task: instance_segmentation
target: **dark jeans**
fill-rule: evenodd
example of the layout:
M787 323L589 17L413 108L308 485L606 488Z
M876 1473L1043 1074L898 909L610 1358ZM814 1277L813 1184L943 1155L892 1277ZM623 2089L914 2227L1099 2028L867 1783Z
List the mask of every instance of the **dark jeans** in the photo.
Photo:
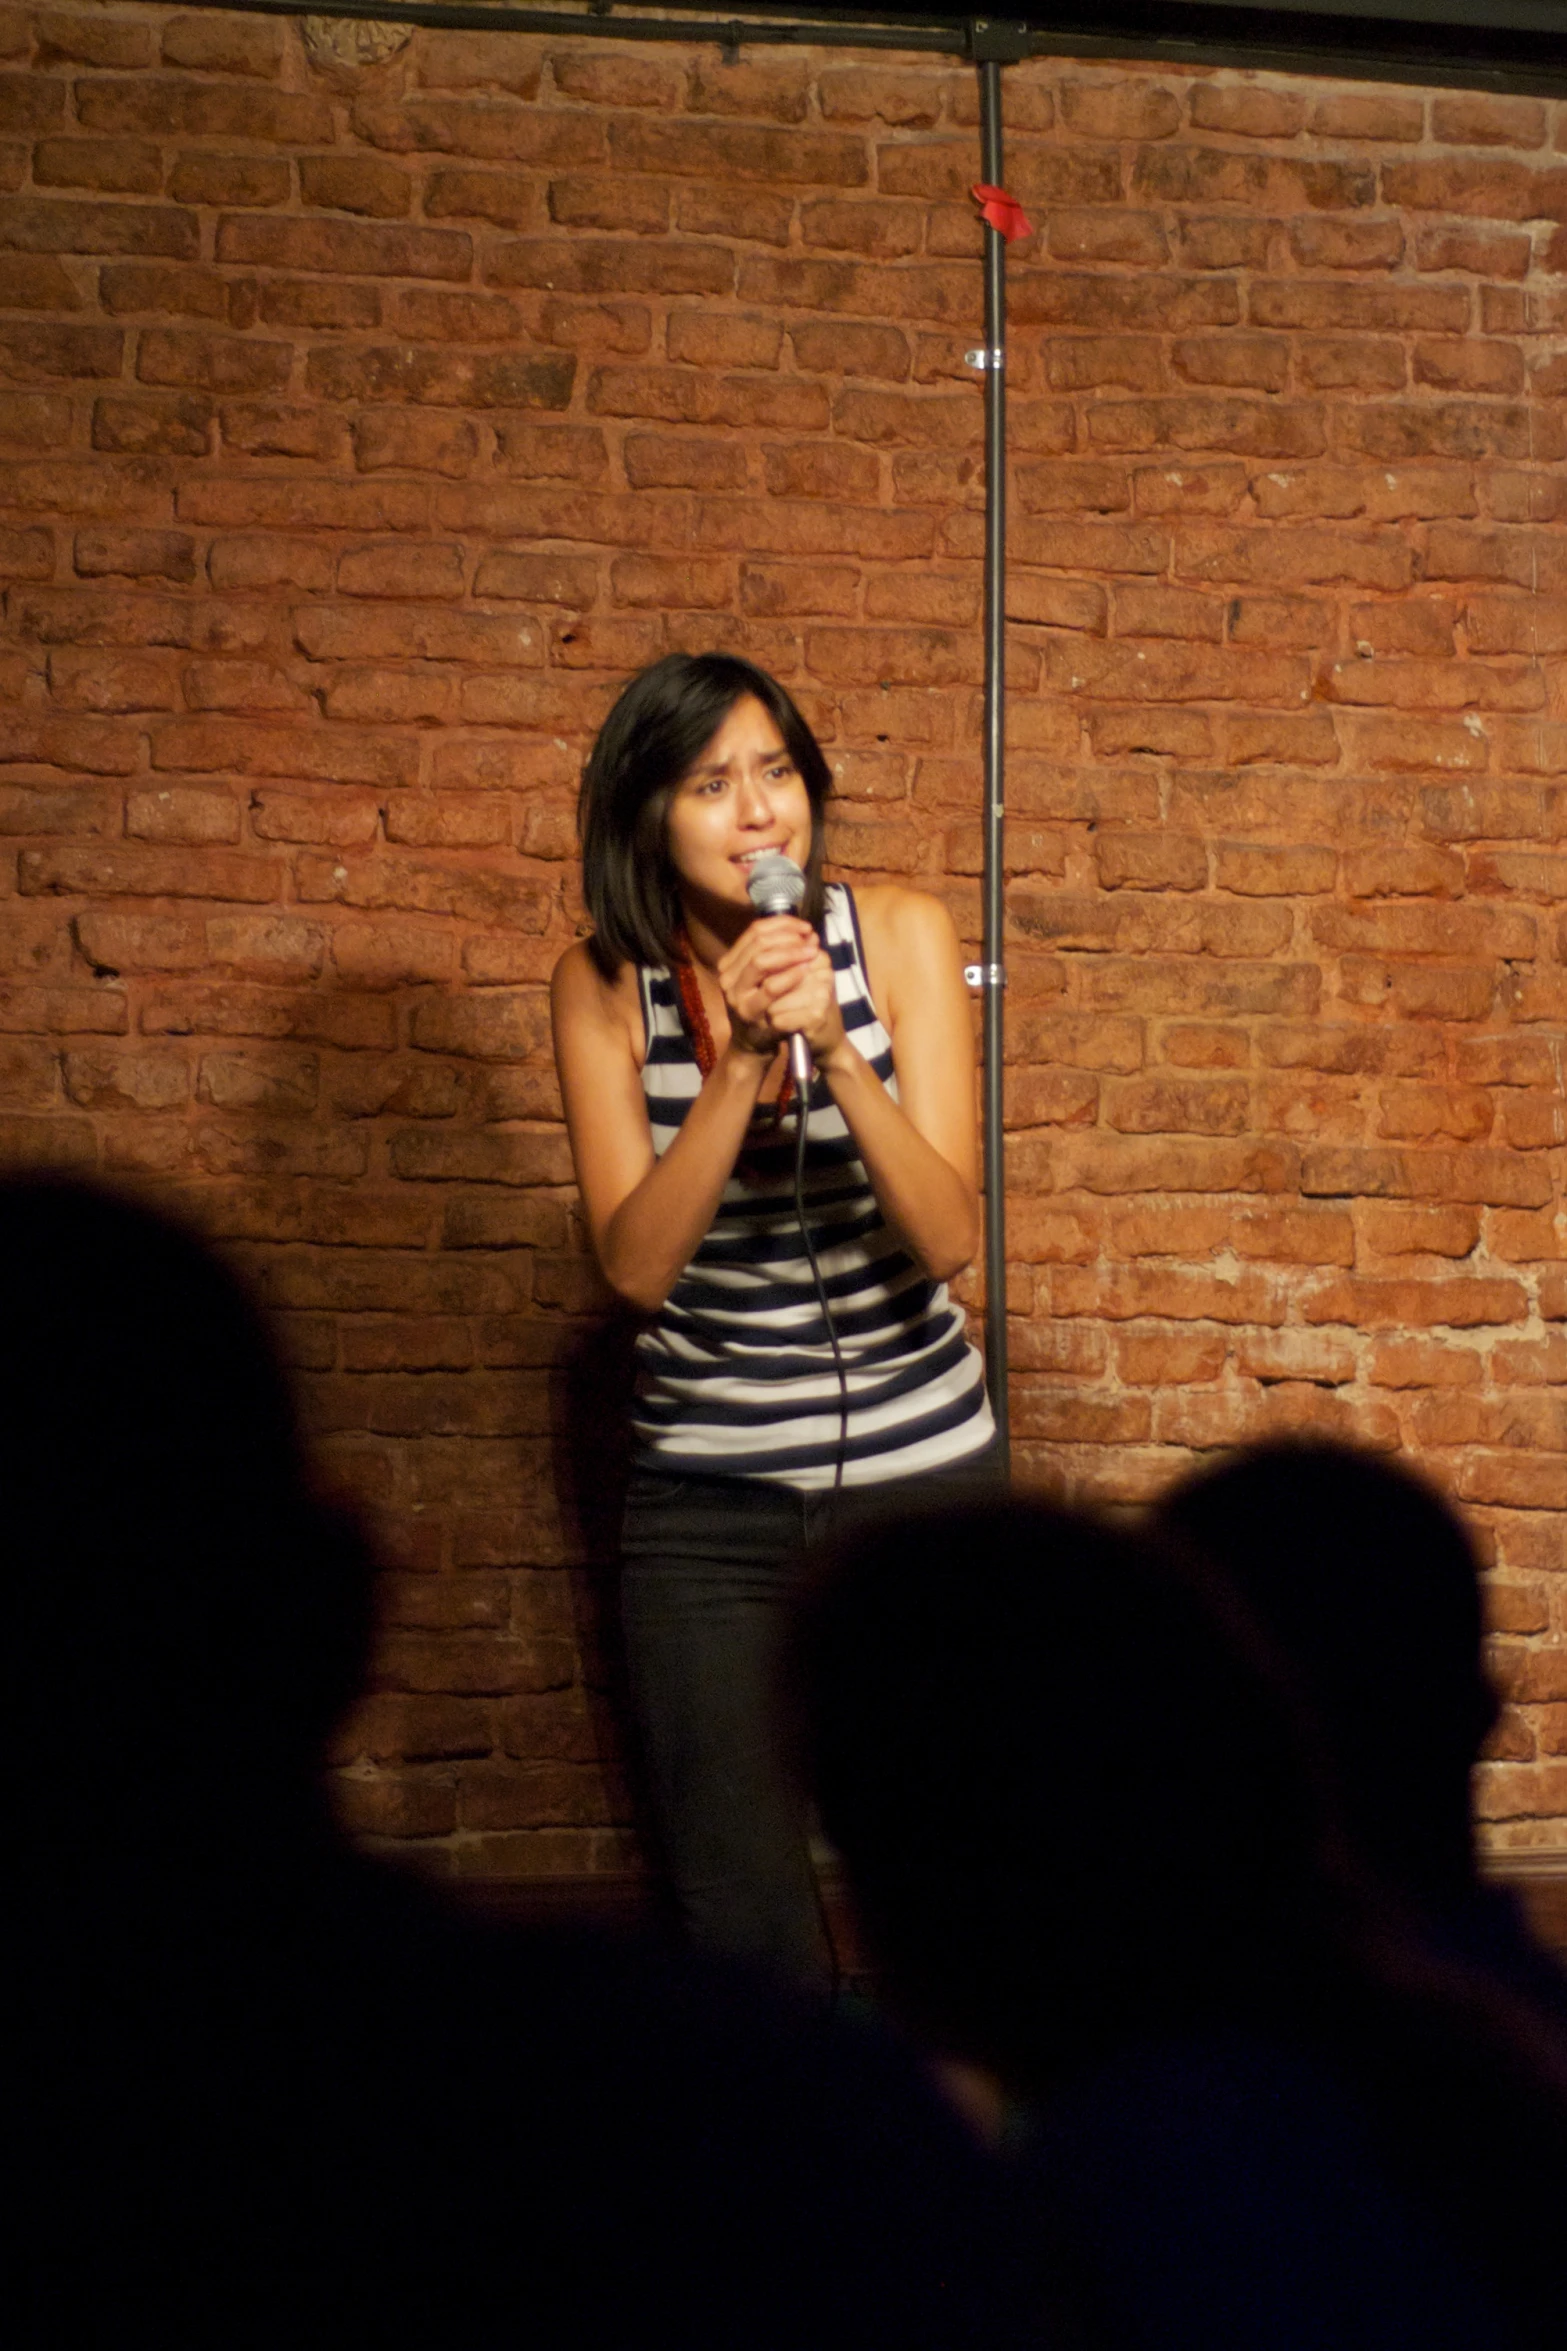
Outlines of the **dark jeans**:
M702 1949L746 1956L800 1982L826 1984L831 1962L808 1847L804 1804L781 1757L775 1691L783 1636L803 1554L810 1546L931 1498L947 1500L1000 1482L999 1450L994 1444L952 1467L885 1484L809 1494L756 1480L634 1473L624 1516L622 1603L626 1652L664 1854L689 1938Z

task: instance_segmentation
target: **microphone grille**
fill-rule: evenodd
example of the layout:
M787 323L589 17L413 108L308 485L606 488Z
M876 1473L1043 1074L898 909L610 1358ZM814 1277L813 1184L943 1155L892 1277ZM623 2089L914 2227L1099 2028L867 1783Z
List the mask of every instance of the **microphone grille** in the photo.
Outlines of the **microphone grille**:
M758 856L751 867L747 882L748 894L754 907L761 913L794 912L803 902L807 887L804 873L794 861L780 852L768 851Z

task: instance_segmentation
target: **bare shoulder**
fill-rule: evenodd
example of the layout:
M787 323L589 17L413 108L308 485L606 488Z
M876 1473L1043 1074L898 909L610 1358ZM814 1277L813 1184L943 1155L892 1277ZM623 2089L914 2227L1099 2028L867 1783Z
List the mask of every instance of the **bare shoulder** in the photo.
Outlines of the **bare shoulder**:
M642 1026L635 970L624 965L612 980L606 979L592 956L587 942L581 939L566 949L555 963L551 981L551 1007L558 1035L563 1024L584 1030L619 1031L639 1047Z
M551 978L551 996L557 1007L591 1000L594 994L606 992L608 986L593 960L586 940L579 939L566 949L556 961Z
M957 958L958 937L954 921L944 902L930 893L902 883L872 883L854 891L868 957L895 970L932 957Z
M874 883L855 890L855 904L860 917L867 977L872 1000L883 1021L895 1033L906 1014L922 1022L931 1002L957 1001L963 994L961 950L954 920L943 902L927 892L899 883Z

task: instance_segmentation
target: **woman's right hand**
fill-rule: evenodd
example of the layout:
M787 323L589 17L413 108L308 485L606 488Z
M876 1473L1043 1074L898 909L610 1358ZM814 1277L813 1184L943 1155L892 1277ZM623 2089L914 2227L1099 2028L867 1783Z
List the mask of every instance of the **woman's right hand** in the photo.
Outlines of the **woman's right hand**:
M787 993L822 950L814 928L792 914L761 917L750 925L717 964L716 974L728 1013L732 1040L739 1050L769 1058L787 1039L769 1024L770 1007Z

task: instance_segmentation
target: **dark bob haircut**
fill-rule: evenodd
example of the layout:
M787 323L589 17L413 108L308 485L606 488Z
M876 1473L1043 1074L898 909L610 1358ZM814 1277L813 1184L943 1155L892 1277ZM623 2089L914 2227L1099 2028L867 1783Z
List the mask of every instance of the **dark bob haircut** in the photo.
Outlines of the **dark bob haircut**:
M584 771L578 808L585 899L594 924L589 950L602 973L612 979L625 961L665 968L674 960L683 917L666 841L666 819L672 795L738 701L753 696L772 717L807 790L813 819L803 916L815 924L823 917L821 812L832 789L830 771L812 732L790 696L772 677L743 659L725 654L676 653L643 670L625 687L602 726Z

